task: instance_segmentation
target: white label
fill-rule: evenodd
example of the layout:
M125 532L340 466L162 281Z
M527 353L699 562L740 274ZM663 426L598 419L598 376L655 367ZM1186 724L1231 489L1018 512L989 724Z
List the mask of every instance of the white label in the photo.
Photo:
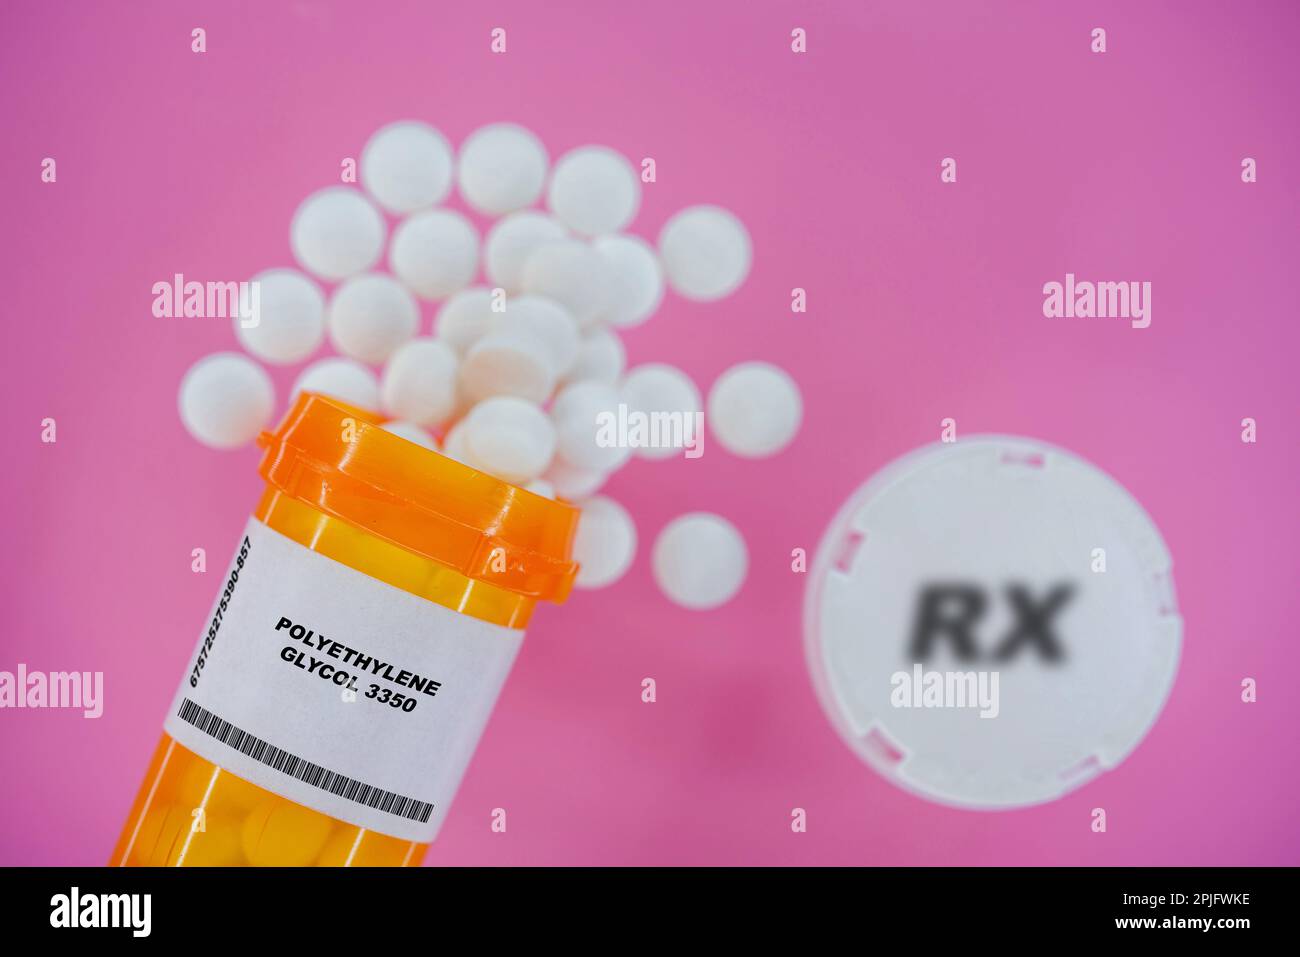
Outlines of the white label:
M522 642L524 632L479 621L376 580L286 538L253 519L249 523L164 726L167 733L186 748L258 786L343 821L405 840L428 842L434 838Z

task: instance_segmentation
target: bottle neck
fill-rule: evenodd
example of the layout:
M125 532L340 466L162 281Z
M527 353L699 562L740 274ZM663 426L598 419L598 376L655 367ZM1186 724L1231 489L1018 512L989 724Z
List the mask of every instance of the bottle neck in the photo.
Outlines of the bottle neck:
M483 581L473 579L423 556L415 554L287 495L272 486L267 486L253 516L268 527L303 546L394 587L479 620L511 628L524 629L537 601Z

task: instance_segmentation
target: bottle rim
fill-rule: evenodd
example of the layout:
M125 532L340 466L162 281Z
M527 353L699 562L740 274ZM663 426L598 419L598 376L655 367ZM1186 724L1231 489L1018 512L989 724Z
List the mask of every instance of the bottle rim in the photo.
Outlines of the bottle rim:
M257 443L265 450L258 472L269 485L288 496L416 554L456 570L463 575L530 598L561 603L569 596L579 565L570 558L579 512L574 506L527 491L383 429L380 417L318 393L302 392L274 431L262 431Z

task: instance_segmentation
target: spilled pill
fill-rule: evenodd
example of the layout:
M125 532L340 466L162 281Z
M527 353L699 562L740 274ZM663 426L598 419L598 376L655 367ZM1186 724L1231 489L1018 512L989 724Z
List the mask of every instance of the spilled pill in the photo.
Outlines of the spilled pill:
M491 333L481 338L470 347L460 367L460 384L466 398L472 402L503 395L514 396L540 404L549 397L556 381L549 347L539 338L518 330L510 332Z
M522 291L552 299L567 308L583 329L592 328L608 305L613 291L609 267L605 260L589 243L575 239L559 239L540 244L527 256L522 275Z
M295 382L291 391L291 403L301 391L311 391L327 395L364 410L375 410L379 408L379 384L374 372L354 360L338 357L331 357L319 360L305 368Z
M603 318L615 327L626 328L639 325L645 321L658 309L664 294L663 271L654 247L639 237L628 235L612 235L596 238L592 244L608 265L612 289Z
M386 235L386 226L380 213L360 191L341 186L322 189L308 197L297 209L290 227L291 245L296 259L305 269L324 279L337 280L366 271L380 260Z
M630 566L636 552L637 536L635 524L629 512L621 505L609 497L597 495L580 502L581 512L573 546L573 559L581 564L575 580L575 586L592 589L606 587L621 578Z
M327 325L331 342L342 355L373 365L383 363L400 346L416 334L420 318L419 307L412 295L402 284L389 275L377 273L367 273L347 280L336 289L330 300L327 315Z
M570 151L557 159L548 190L547 204L561 222L578 233L593 236L620 231L632 221L640 205L641 187L636 172L626 158L612 149L602 146L585 146Z
M524 485L539 477L550 462L555 450L555 433L550 420L538 406L523 399L511 396L495 396L476 405L466 417L465 444L472 458L485 470L509 482Z
M626 353L620 336L606 328L598 328L581 338L577 359L564 378L566 382L597 381L612 385L617 382L625 367Z
M748 558L744 540L734 526L720 516L703 511L678 516L660 532L653 549L652 568L656 582L670 600L689 609L705 610L721 606L738 592L746 577Z
M754 458L771 455L786 447L798 431L802 416L802 402L798 386L784 370L768 363L753 361L733 366L721 375L710 390L707 408L707 423L722 447L737 455Z
M664 225L659 238L659 250L668 283L679 294L689 299L705 301L715 300L730 294L745 280L751 264L752 246L748 233L742 223L730 212L717 206L703 205L686 208L675 215Z
M234 322L236 336L247 351L263 361L279 364L291 364L305 359L319 348L325 335L325 297L319 285L304 273L293 269L271 269L254 276L252 282L257 284L257 310L255 315L237 317Z
M435 209L415 214L404 221L395 229L389 253L389 267L418 297L431 300L442 299L462 289L472 281L478 266L478 234L468 219L456 212L444 209Z
M454 160L450 144L440 132L427 124L416 121L400 121L384 127L373 134L363 149L360 160L360 178L363 186L385 210L395 214L404 214L435 205L446 197L452 184Z
M522 287L525 262L534 250L544 243L564 238L567 234L565 227L552 216L533 210L525 210L508 215L497 222L487 233L483 251L486 274L491 283L510 292L518 291Z
M681 454L686 440L699 437L694 433L702 408L701 396L693 381L679 369L663 363L648 363L632 368L625 376L620 387L620 399L630 411L646 417L647 421L654 421L656 417L665 424L664 429L651 432L648 437L650 444L639 444L633 451L642 458L662 459Z
M383 410L390 415L429 428L441 426L455 411L457 396L457 376L459 357L444 341L428 338L410 340L394 352L383 372L380 393Z
M217 449L234 449L252 441L269 422L274 406L274 389L269 376L262 367L244 355L226 352L210 355L196 362L183 377L179 393L180 416L187 431L201 443Z
M534 134L520 126L508 123L496 123L478 129L465 140L460 151L458 169L458 182L460 194L471 207L484 214L500 215L531 205L540 197L547 173L548 155L543 145Z

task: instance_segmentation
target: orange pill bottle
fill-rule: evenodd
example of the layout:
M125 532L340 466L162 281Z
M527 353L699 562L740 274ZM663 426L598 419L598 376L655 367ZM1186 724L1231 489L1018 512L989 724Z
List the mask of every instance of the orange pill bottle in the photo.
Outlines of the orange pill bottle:
M565 601L577 569L569 557L578 514L576 508L525 491L385 431L372 415L313 393L302 394L275 432L262 433L264 493L243 535L164 724L162 737L109 863L124 866L401 866L418 864L440 825L522 642L523 631L537 600Z

